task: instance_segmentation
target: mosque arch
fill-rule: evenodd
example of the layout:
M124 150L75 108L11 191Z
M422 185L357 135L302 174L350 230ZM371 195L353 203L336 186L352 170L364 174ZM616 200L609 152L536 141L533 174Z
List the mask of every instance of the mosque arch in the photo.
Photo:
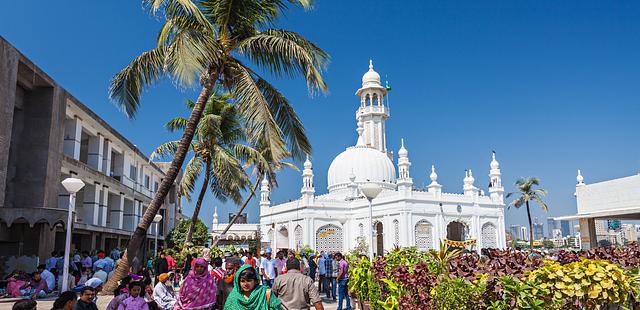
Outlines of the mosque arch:
M283 226L278 231L276 235L276 248L279 249L288 249L289 247L289 233L287 228Z
M415 243L416 247L420 250L428 250L433 248L433 228L432 224L428 221L423 219L417 222L414 228L415 239Z
M343 247L343 233L342 228L336 225L332 224L328 224L320 227L316 232L316 251L320 252L321 251L329 252L330 251L342 251Z
M467 224L461 221L455 220L448 223L447 228L447 238L448 240L457 241L463 241L468 239L468 234L469 230Z
M303 230L301 226L299 225L297 225L294 230L294 239L295 245L297 249L301 249L303 246Z
M376 255L383 255L384 253L384 227L382 222L379 221L374 224L375 229L376 245Z
M481 229L481 235L482 247L485 248L496 248L498 247L497 242L497 231L496 227L493 223L489 222L484 224L483 225Z
M396 218L394 221L393 219L394 235L394 246L396 247L400 246L400 237L399 222Z

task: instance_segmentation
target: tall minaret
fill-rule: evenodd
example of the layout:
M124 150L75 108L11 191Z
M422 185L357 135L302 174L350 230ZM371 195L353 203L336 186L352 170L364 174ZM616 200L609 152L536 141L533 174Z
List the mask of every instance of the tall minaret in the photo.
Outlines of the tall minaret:
M501 183L501 173L499 163L496 159L496 155L495 150L492 154L492 160L490 164L490 171L489 175L490 179L490 186L489 190L490 196L493 202L500 203L504 203L504 188Z
M265 174L263 179L261 182L261 186L260 191L261 189L260 203L260 207L269 207L270 205L270 195L269 182L267 178L267 175Z
M385 123L389 116L389 110L384 103L384 99L387 93L387 89L380 84L380 76L377 72L373 70L373 65L370 59L369 71L364 74L362 80L362 87L356 91L356 95L360 97L360 106L356 112L356 120L363 123L364 130L362 135L365 145L375 148L382 152L387 152L386 144Z
M217 210L217 207L215 207L214 211L212 224L214 225L218 225L219 222Z
M304 169L302 174L303 178L303 185L301 189L302 198L305 205L309 205L313 204L314 195L315 191L313 181L313 176L312 164L310 160L308 154L304 163Z
M413 183L409 173L409 168L411 164L408 157L408 150L404 146L404 141L405 140L401 139L401 147L398 152L398 178L397 183L399 191L406 190L411 190Z

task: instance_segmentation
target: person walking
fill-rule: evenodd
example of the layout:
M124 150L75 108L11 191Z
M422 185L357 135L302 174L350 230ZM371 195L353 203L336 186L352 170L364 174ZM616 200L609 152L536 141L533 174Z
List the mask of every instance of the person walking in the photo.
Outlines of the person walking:
M299 271L300 267L300 261L295 258L289 258L286 263L287 273L276 278L272 289L274 294L278 297L287 310L306 310L311 309L309 305L313 305L316 310L324 310L320 296L313 280Z
M226 300L231 293L234 287L234 278L237 271L240 267L241 263L240 259L236 256L231 256L226 259L225 269L221 277L218 281L218 287L216 304L216 308L222 310L226 302ZM221 260L220 257L216 259ZM217 267L214 271L219 269Z
M193 256L191 254L187 254L186 256L182 270L183 279L184 277L185 279L188 275L191 269L191 265L193 260Z
M260 267L260 273L263 278L263 285L267 286L267 287L271 288L277 275L277 261L271 258L271 250L269 247L265 252L265 257Z
M80 297L72 310L98 310L98 309L94 301L94 299L96 292L94 288L90 286L86 286L81 289L80 293Z
M325 263L327 275L327 297L332 299L336 301L337 296L336 294L337 288L336 283L336 279L338 272L338 266L335 262L333 258L333 254L329 253L326 258Z
M285 272L286 263L286 259L284 257L284 251L279 251L277 254L276 262L276 266L277 270L276 273L276 277L279 276Z
M165 256L164 252L160 252L160 256L156 258L156 260L154 266L154 272L155 278L157 281L157 277L161 274L164 273L168 273L170 269L169 268L168 262Z
M174 309L207 309L214 305L216 300L217 287L215 281L209 272L207 272L207 267L208 263L202 258L195 259L194 269L190 271L181 288Z
M243 262L245 263L243 264L247 264L253 267L254 269L257 268L257 262L255 258L253 257L253 253L249 251L246 252L246 257Z
M234 280L234 286L224 305L224 310L283 310L281 301L275 295L271 289L266 286L259 283L260 279L257 271L249 265L243 265L236 273Z
M348 289L348 263L341 253L339 252L335 254L335 258L339 263L337 279L338 281L338 295L339 293L337 310L342 310L343 299L346 299L346 310L352 310Z
M315 261L315 254L313 253L311 253L308 260L309 272L308 274L314 283L316 279L317 265Z
M77 302L77 298L78 298L76 293L72 291L67 291L60 294L60 295L54 302L51 310L73 310L74 307Z
M324 251L321 251L318 258L317 262L319 277L318 288L319 292L327 294L326 285L325 280L326 282L326 270L325 259L325 255Z

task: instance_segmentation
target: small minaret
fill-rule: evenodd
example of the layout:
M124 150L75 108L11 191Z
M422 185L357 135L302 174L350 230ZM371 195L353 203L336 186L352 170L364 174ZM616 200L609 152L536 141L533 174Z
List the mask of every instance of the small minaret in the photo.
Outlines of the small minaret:
M434 194L436 198L440 198L442 191L442 185L437 182L437 181L438 176L435 170L435 166L433 165L432 164L430 178L432 182L428 185L428 192L429 192Z
M270 193L269 182L267 178L267 175L265 174L263 179L261 182L261 189L260 187L261 192L260 203L260 207L269 207L270 205Z
M398 152L398 178L397 183L399 191L411 191L413 183L409 173L409 168L411 164L408 157L408 150L405 148L403 139L401 139L401 147Z
M313 182L313 176L314 176L312 168L312 164L307 153L306 160L304 163L304 169L302 174L303 178L303 185L301 189L302 199L304 205L309 205L313 204L315 190Z
M489 189L490 197L494 203L498 203L503 204L504 202L504 188L501 183L501 173L499 163L496 159L496 155L495 150L492 154L492 160L490 164L490 171L489 175L490 179Z
M215 207L213 216L213 220L212 222L213 226L218 225L219 222L217 210L217 207Z
M577 188L582 187L586 185L584 182L584 178L581 173L581 171L579 168L577 171L576 182L577 180L576 189L576 193L574 193L574 196L578 195L577 194Z
M474 186L475 179L472 174L472 172L470 169L465 171L465 178L463 179L464 183L463 190L465 195L469 195L472 196L476 195L479 191L477 190L479 189Z
M356 177L352 170L350 174L349 175L350 184L348 186L349 190L349 194L348 198L357 198L358 196L358 186L355 181Z

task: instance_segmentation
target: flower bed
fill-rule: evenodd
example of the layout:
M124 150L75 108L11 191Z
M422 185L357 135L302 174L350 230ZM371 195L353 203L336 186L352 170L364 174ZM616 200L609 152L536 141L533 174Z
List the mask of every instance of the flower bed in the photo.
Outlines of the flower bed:
M442 246L440 251L419 252L414 248L396 249L372 263L365 258L351 258L350 279L350 290L373 309L404 309L411 310L434 309L590 309L640 309L640 249L635 243L625 248L600 248L585 252L572 252L560 251L544 257L538 253L493 249L483 250L481 255L474 252L463 252Z

